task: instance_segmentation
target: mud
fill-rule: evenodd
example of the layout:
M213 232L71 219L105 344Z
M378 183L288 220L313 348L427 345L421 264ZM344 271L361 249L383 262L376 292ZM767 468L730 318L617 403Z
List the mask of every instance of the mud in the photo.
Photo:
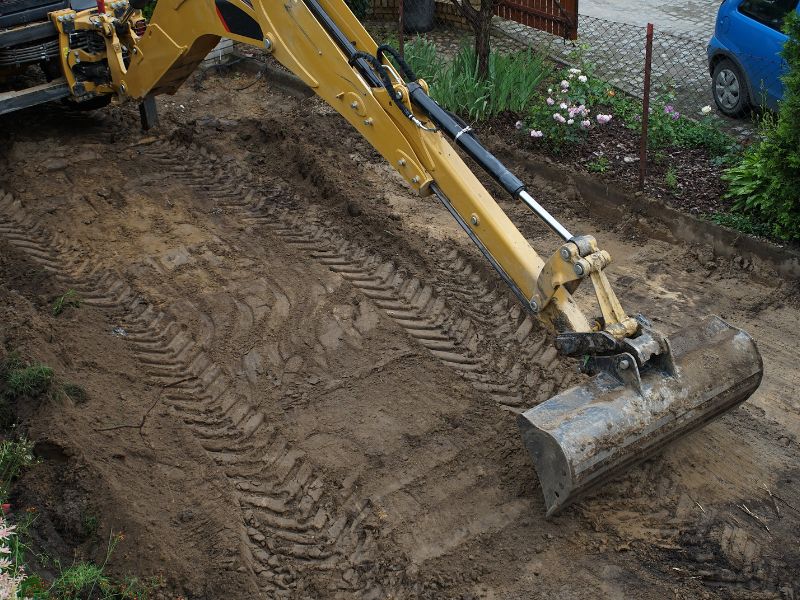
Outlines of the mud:
M416 198L370 148L327 106L256 82L244 90L252 75L206 75L160 103L162 127L153 135L139 133L133 106L75 115L54 106L1 121L0 237L3 241L3 339L87 388L86 403L40 406L26 425L72 480L29 482L39 502L58 500L56 489L73 488L101 519L101 530L125 528L126 542L109 567L118 573L163 574L170 593L191 598L696 598L793 598L800 590L798 444L797 289L763 266L715 256L708 247L679 244L659 220L637 213L594 221L575 184L553 185L520 156L514 161L536 196L574 231L593 232L617 260L608 273L628 310L646 314L667 333L713 312L753 334L765 359L765 382L749 402L552 519L546 521L539 486L517 432L514 413L580 381L575 364L557 357L546 332L522 312L443 208L430 198ZM543 255L556 248L556 241L518 205L503 205ZM82 296L82 307L57 320L48 313L50 298L71 287ZM64 547L94 550L66 525L57 532Z

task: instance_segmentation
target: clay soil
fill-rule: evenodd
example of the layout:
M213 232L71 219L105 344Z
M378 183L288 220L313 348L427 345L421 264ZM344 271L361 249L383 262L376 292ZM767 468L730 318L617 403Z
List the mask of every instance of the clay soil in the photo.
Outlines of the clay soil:
M758 343L766 365L763 385L748 402L547 521L538 481L518 435L514 413L582 380L573 362L557 357L546 331L522 312L443 208L431 198L417 198L338 115L314 98L302 98L251 74L207 74L195 76L174 98L160 98L160 129L141 134L133 105L77 114L53 105L0 120L0 328L5 349L51 365L60 379L84 386L87 398L44 401L20 410L21 427L36 443L42 461L18 482L13 503L39 507L33 538L36 549L63 558L101 558L109 530L126 532L107 569L115 575L163 576L157 597L220 600L267 598L796 598L800 590L800 378L796 367L800 314L796 283L776 278L767 265L716 258L708 247L687 247L671 238L663 224L634 215L620 223L589 213L574 186L556 186L537 174L522 151L510 158L535 195L574 231L593 233L617 260L608 272L624 304L668 333L712 312L747 330ZM543 255L556 249L556 240L523 209L505 201L503 206ZM49 303L68 289L76 289L83 303L54 318ZM97 530L85 528L87 514L97 516Z

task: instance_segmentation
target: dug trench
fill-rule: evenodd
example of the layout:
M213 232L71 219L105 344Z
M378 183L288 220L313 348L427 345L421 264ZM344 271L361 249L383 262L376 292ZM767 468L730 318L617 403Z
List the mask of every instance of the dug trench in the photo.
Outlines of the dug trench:
M749 402L547 521L538 482L518 436L514 413L580 381L575 364L557 357L546 330L522 312L443 208L430 198L416 198L375 152L332 110L316 100L268 87L268 77L245 86L251 76L205 74L160 103L162 124L153 136L139 133L133 106L77 115L52 106L2 121L0 236L4 245L4 347L48 363L88 391L85 402L44 402L21 418L45 459L18 483L20 498L44 507L36 544L55 553L102 553L100 539L80 539L74 525L81 511L99 515L98 535L124 529L127 538L108 567L116 573L163 574L161 595L194 598L530 598L663 597L791 598L798 593L798 377L795 365L798 312L796 284L779 278L765 265L716 257L707 247L678 244L663 223L645 215L595 219L575 186L545 179L522 154L512 159L539 199L574 231L593 232L616 259L608 274L627 308L646 314L667 333L713 311L753 334L765 359L765 382ZM523 209L503 200L502 206L544 256L556 249L556 240ZM63 316L52 317L48 302L66 289L75 289L83 303Z

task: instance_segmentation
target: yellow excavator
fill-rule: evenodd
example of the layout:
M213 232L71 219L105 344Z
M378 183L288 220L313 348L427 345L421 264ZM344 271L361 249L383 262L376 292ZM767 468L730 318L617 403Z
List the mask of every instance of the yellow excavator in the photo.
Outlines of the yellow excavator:
M578 357L582 369L591 379L519 414L517 421L539 477L549 515L678 438L702 426L747 399L759 386L763 371L761 358L752 337L715 316L708 317L666 337L654 329L645 317L627 315L604 273L612 258L590 235L574 235L531 196L523 183L480 144L472 129L431 99L425 81L418 79L394 48L377 45L342 0L159 0L150 21L142 20L143 0L62 0L4 0L0 2L0 56L41 56L50 80L29 89L0 92L0 114L58 98L92 107L109 102L138 101L145 125L154 121L155 95L174 93L223 37L262 48L302 80L358 130L420 195L435 195L517 297L522 306L554 331L556 348L564 356ZM462 160L455 147L471 158L514 198L525 205L561 239L561 245L549 259L541 258ZM34 4L45 21L3 25L4 9ZM590 280L597 300L596 316L586 316L572 296L583 280ZM39 55L30 47L40 44Z

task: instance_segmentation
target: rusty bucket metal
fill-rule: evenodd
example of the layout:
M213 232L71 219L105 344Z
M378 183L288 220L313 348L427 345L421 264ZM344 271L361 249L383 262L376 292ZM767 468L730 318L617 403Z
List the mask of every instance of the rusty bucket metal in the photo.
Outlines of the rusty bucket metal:
M595 375L586 383L568 390L519 415L518 420L524 442L531 455L543 490L548 516L552 515L587 492L656 452L669 443L703 426L746 400L759 387L763 372L762 360L755 343L748 334L728 324L718 317L712 316L691 327L679 331L668 337L672 360L638 368L631 355L620 355L627 375L620 377L613 369Z

